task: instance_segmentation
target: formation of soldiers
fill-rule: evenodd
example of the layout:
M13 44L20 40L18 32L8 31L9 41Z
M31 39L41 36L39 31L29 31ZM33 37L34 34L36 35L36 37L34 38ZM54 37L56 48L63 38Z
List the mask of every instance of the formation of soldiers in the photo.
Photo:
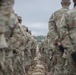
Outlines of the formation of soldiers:
M21 24L22 22L22 18L15 13L13 9L14 1L15 0L0 0L0 75L26 75L29 68L32 64L33 59L36 57L36 47L37 43L36 39L32 36L31 32L28 28Z
M14 0L0 0L0 75L76 75L76 40L76 5L76 0L73 0L74 6L74 8L73 9L69 9L70 4L71 4L70 0L61 0L61 2L62 8L59 10L54 12L50 18L49 21L48 25L49 31L46 37L39 43L37 41L33 35L32 37L32 34L28 27L25 27L25 25L22 25L22 17L17 15L13 10ZM31 72L29 71L32 70Z

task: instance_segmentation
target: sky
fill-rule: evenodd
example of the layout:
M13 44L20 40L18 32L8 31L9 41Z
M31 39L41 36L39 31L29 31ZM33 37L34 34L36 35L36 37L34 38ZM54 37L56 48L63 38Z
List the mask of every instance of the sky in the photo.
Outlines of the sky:
M22 25L26 25L24 26L28 27L29 31L30 29L32 33L32 35L37 35L35 36L42 35L47 35L48 31L48 23L49 19L52 14L52 13L61 8L61 3L60 5L61 0L15 0L14 8L15 12L16 13L20 16L22 17L22 22L23 20ZM70 8L74 7L73 6L73 3L71 3Z

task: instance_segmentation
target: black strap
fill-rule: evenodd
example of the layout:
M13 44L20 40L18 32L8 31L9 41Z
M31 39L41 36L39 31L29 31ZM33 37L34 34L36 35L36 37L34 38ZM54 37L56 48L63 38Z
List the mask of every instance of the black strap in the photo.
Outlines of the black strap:
M58 46L60 51L63 53L64 53L65 48L61 45L59 46Z

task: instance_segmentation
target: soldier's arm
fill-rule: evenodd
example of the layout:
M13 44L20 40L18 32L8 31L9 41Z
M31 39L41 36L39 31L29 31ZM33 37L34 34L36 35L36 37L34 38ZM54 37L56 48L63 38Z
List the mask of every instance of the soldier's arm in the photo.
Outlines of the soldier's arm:
M55 19L56 15L53 13L49 20L48 25L49 31L55 31Z
M69 42L69 36L68 36L68 25L67 25L67 21L68 19L67 19L67 14L63 15L61 19L61 22L60 22L60 28L59 28L60 30L59 31L61 32L59 34L60 34L60 42L58 42L56 43L62 53L64 53L65 47L66 47L66 44L65 44L67 40L67 43L71 43ZM66 39L68 39L66 40ZM64 44L65 44L65 45Z
M59 40L58 36L56 23L55 20L56 15L54 14L53 13L51 17L50 17L48 25L49 25L49 33L48 34L51 40L51 42L52 40L54 44L57 40Z
M63 46L64 47L69 50L72 49L73 49L70 38L69 37L69 25L68 25L70 21L69 16L66 12L65 16L64 14L62 18L61 19L60 26L59 30L60 28L60 37L61 43Z
M60 28L60 36L61 40L65 39L65 37L67 37L69 32L68 31L68 15L66 14L64 14L61 19L60 26L59 30Z

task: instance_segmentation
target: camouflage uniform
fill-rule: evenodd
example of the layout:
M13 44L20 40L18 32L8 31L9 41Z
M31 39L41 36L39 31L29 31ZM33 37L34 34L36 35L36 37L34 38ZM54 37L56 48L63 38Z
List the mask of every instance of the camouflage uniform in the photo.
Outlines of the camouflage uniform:
M6 64L4 64L6 62L6 52L5 52L7 50L6 47L8 47L8 46L6 46L7 44L6 36L5 35L6 35L7 30L9 30L7 28L8 27L8 23L9 23L10 15L12 11L12 7L14 3L14 0L1 0L1 2L0 2L0 42L1 44L0 44L0 47L4 47L2 49L0 48L0 65L2 69L0 70L0 75L4 74L3 75L6 75L5 70L6 70ZM1 73L1 71L3 72ZM3 37L3 38L2 37ZM2 39L1 38L2 38ZM3 41L3 42L2 41ZM1 42L2 42L2 43ZM1 45L2 45L2 46ZM4 46L3 45L4 45ZM5 49L4 49L5 48ZM11 74L12 75L12 74Z
M28 69L30 65L31 67L33 63L32 64L34 57L35 59L36 53L36 40L31 36L33 35L31 35L27 32L26 32L28 39L27 46L26 44L26 49L28 53L24 55L26 56L24 57L28 57L24 59L26 59L25 62L26 69Z
M59 32L60 24L61 17L62 17L64 13L65 15L65 11L66 12L70 9L67 7L62 7L61 9L53 13L49 20L49 31L51 32L50 37L51 37L51 41L53 41L53 44L59 36Z
M50 66L49 71L53 72L54 75L62 75L67 73L65 72L64 74L65 69L64 71L64 65L66 61L63 57L62 59L62 54L59 50L59 48L54 45L57 41L60 41L60 32L59 34L60 30L59 27L60 29L60 22L61 18L63 15L64 13L65 15L65 11L66 12L70 9L67 7L62 7L61 9L53 13L49 20L49 31L47 35L48 43L47 42L48 46L47 50L48 50L48 56L49 54L48 58L48 62L51 62L48 64L50 64L49 68ZM48 49L48 48L49 48L50 49Z
M26 47L27 41L26 43L27 39L27 38L25 34L24 35L24 30L21 29L23 29L20 23L18 23L15 27L14 32L13 30L13 34L10 41L11 43L10 48L11 46L11 50L12 48L14 52L12 53L14 53L13 62L14 66L13 64L14 71L14 75L18 75L16 74L21 75L25 75L25 65L24 60L26 57L24 59L24 54Z
M74 63L74 61L72 61L71 54L72 53L75 51L76 51L75 48L76 50L76 32L75 34L76 28L76 7L74 7L74 8L70 10L64 15L63 16L61 20L61 25L60 30L61 38L64 37L62 41L62 44L65 45L63 46L67 48L67 52L68 52L66 60L67 58L68 62L67 67L68 75L76 75L76 68L75 70L76 67Z
M14 71L14 75L18 75L16 74L20 75L24 75L27 71L29 67L30 65L31 67L31 60L34 60L32 58L32 54L35 55L36 54L34 50L34 53L32 52L31 51L32 48L30 48L34 46L31 45L35 45L36 41L35 43L35 40L33 40L31 35L27 32L26 31L26 27L20 25L22 24L18 23L15 27L14 32L13 30L13 34L10 41L11 43L10 47L12 47L10 48L16 51L13 58L14 62L13 61L14 67L13 65ZM19 22L21 18L18 16L19 20ZM34 48L32 49L36 50Z
M14 0L2 0L0 1L0 40L2 40L0 41L0 47L2 47L2 48L0 48L0 67L1 67L1 70L0 70L0 75L25 75L27 73L25 71L26 70L26 66L28 66L29 65L29 60L31 62L31 60L33 60L34 57L35 57L36 52L35 52L35 48L37 47L35 45L36 45L36 40L32 38L32 36L30 36L31 33L29 32L30 34L28 35L27 29L25 29L21 26L20 22L18 22L19 19L18 18L17 15L14 14L14 12L12 8L13 8ZM5 47L7 47L7 43L8 43L8 49L4 49ZM28 49L26 48L28 43ZM28 53L30 52L31 54ZM27 62L24 61L26 60ZM30 51L29 49L31 49ZM31 57L32 59L30 59ZM33 59L32 56L33 56ZM2 1L2 3L1 2ZM28 61L27 60L28 59ZM31 65L31 63L30 64ZM4 43L3 42L4 42ZM29 45L30 44L30 45ZM27 50L26 49L27 49ZM6 51L5 51L6 50ZM29 68L29 67L28 68Z
M13 73L13 66L12 62L13 52L11 48L10 50L10 39L12 36L13 30L18 21L16 17L13 13L11 13L10 18L10 20L8 22L8 26L6 27L7 31L6 31L5 35L8 45L9 48L6 50L5 55L6 56L5 65L6 69L5 70L6 75L10 75L11 74L12 75ZM6 34L7 34L7 35L6 36Z
M18 75L16 74L20 75L18 74L22 75L20 74L24 75L23 67L24 57L24 52L25 46L24 48L25 44L25 40L24 42L25 39L22 35L20 31L20 29L18 25L17 26L16 25L12 36L9 41L9 45L10 43L9 47L13 52L13 56L14 54L13 59L13 63L14 75Z
M46 63L47 64L49 64L48 60L49 60L48 58L49 54L48 56L49 51L48 53L49 46L48 48L49 44L48 46L48 40L46 36L40 43L39 46L40 53L42 54L42 61Z
M42 55L43 58L42 58L45 62L46 63L48 64L48 68L51 69L51 67L55 68L54 67L52 64L54 63L52 62L54 59L50 61L51 58L55 57L55 55L58 53L56 53L57 51L60 55L60 57L57 57L59 59L60 58L61 60L62 56L61 58L61 52L59 51L58 50L57 46L56 48L54 44L61 39L59 38L60 36L59 32L60 24L59 24L62 16L65 12L69 10L69 8L63 8L53 13L49 20L49 31L47 35L47 40L44 39L44 41L41 41L42 46L41 47L40 51ZM61 62L59 61L55 62L57 63ZM42 49L42 47L43 47L43 48ZM45 60L45 58L46 58L46 59Z

